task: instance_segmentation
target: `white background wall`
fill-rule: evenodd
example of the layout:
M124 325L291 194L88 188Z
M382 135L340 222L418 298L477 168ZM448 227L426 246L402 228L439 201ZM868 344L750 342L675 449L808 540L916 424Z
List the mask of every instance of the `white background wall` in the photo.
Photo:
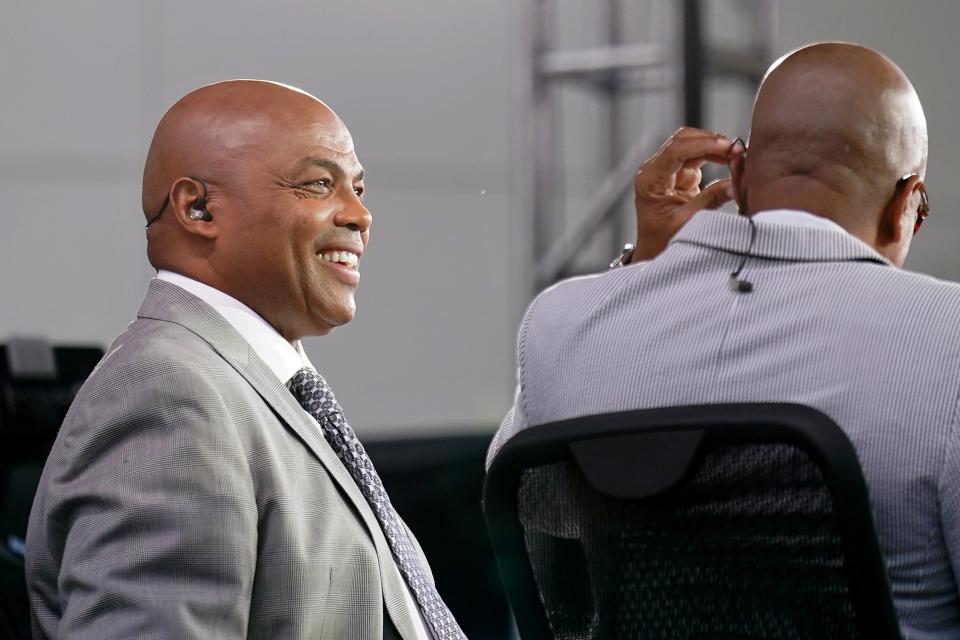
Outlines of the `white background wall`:
M155 124L168 105L198 85L233 77L267 78L299 86L326 100L349 125L369 177L369 204L375 220L369 254L364 259L357 320L327 337L306 342L312 359L330 379L358 432L368 436L493 428L509 405L513 384L513 348L517 323L528 295L516 273L526 266L523 213L516 204L517 175L525 169L513 159L512 93L518 0L403 0L146 1L120 0L0 0L0 335L43 335L62 342L108 342L133 316L152 273L145 259L139 191L142 160ZM960 23L960 4L946 0L782 0L780 27L782 51L815 39L847 39L875 46L895 59L913 80L925 105L931 133L929 188L934 214L916 243L909 267L960 280L957 160L960 137L954 114L959 104L955 26Z

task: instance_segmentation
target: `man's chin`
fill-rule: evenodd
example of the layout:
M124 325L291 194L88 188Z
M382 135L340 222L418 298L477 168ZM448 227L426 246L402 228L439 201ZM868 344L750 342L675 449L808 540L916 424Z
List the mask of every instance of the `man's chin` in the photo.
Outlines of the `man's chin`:
M326 335L338 327L347 324L354 318L356 312L356 308L351 299L351 304L338 305L332 308L328 306L322 310L322 312L315 315L311 325L309 335Z

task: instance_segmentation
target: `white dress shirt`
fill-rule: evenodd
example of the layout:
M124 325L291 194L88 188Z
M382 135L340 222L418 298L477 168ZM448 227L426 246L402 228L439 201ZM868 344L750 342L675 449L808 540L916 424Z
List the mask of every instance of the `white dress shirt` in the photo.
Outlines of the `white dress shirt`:
M285 339L268 323L254 311L231 296L205 284L185 276L165 270L159 270L156 277L173 284L201 299L222 315L253 349L257 355L277 376L284 385L304 366L315 370L298 339L293 345ZM421 624L417 631L417 640L433 640L433 636L405 580L401 576L400 581L404 586L404 595L410 609L418 612ZM307 413L319 430L320 425ZM395 571L399 572L399 568L391 562Z
M227 321L253 349L257 355L285 385L303 367L315 369L303 349L299 340L293 345L285 339L259 315L247 306L227 294L205 284L185 276L165 270L159 270L156 278L176 285L204 301L224 317Z

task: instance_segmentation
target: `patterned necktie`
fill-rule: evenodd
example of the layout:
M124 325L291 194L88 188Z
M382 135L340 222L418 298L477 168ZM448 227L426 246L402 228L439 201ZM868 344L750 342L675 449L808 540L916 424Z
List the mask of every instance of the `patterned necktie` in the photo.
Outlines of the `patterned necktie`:
M326 439L363 493L379 522L402 574L414 595L426 620L430 626L436 640L466 640L465 636L433 585L427 578L413 545L395 511L372 463L346 419L330 388L321 375L309 368L303 368L289 381L290 390L304 409L319 423Z

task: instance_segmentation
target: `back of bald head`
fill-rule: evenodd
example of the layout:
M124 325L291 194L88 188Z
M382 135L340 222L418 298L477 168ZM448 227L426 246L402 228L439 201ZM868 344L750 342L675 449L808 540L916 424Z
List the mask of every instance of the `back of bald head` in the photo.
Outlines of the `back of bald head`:
M778 180L801 178L817 181L826 187L858 199L875 198L878 204L890 197L899 178L909 172L925 173L927 142L926 122L917 94L907 77L891 60L870 48L848 43L819 43L801 48L785 56L771 67L762 83L754 106L749 145L748 171L751 188Z

